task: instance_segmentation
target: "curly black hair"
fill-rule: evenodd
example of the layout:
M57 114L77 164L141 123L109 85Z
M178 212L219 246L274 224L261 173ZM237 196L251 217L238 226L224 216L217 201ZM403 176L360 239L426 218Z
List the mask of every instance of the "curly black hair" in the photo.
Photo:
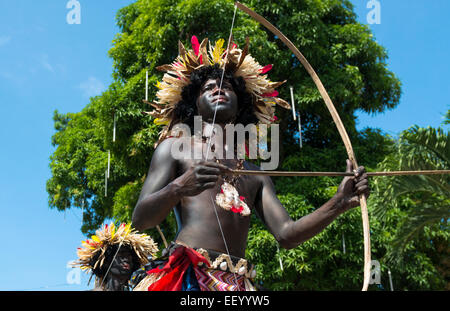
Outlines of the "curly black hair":
M92 271L95 276L104 278L108 269L111 264L112 260L118 249L119 244L109 245L105 252L105 259L102 265L99 265L94 269ZM132 256L132 264L131 271L138 270L141 265L139 258L134 250L128 245L122 245L122 249L127 249L131 252ZM99 258L101 252L97 252L97 254L92 257L90 261L91 268Z
M209 79L220 79L222 76L223 69L221 69L217 63L213 66L206 66L194 71L190 77L191 83L183 88L182 93L182 99L177 104L174 109L174 118L187 125L192 129L194 124L194 117L198 114L196 102L200 92L201 86ZM245 126L249 124L256 124L258 120L254 112L254 108L252 103L253 99L251 94L246 91L245 80L241 77L234 77L232 72L225 70L224 79L230 82L238 99L238 109L237 118L235 121L236 125L239 123Z

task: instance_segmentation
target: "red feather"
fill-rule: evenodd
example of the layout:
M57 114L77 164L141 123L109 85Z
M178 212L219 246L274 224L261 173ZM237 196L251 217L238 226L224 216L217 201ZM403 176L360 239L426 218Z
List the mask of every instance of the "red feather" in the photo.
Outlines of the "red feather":
M264 74L271 70L271 69L274 67L270 64L265 66L261 69L260 70L261 74Z
M192 47L194 51L195 55L197 55L198 57L199 51L199 45L200 45L196 36L192 36L191 41Z
M271 93L267 93L260 95L263 97L275 97L279 95L278 91L275 90L275 91Z

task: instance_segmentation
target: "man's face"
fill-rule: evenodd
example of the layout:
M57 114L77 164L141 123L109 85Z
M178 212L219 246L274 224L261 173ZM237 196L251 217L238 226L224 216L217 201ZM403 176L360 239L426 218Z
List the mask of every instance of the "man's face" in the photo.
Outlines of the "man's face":
M120 277L130 277L133 271L132 272L133 259L132 254L130 249L126 247L122 247L119 251L111 267L111 273L113 276Z
M230 82L226 80L223 81L221 90L219 90L220 83L220 79L209 79L202 85L197 102L197 107L199 115L201 115L204 121L208 122L212 122L214 116L214 112L217 106L216 123L227 123L234 120L238 111L238 103L237 96Z

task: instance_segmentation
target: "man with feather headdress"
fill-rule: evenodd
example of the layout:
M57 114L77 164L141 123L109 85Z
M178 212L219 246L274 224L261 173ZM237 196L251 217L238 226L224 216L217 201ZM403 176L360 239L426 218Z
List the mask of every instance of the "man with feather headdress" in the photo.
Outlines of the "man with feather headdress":
M139 233L131 229L131 224L123 224L116 227L114 223L106 224L100 229L89 239L82 241L82 247L78 248L77 252L78 258L72 265L86 271L92 273L91 277L95 275L95 291L120 291L129 290L129 281L133 272L137 270L142 266L148 263L148 258L154 256L158 251L157 245L153 241L148 235Z
M154 122L164 126L150 165L149 171L133 214L132 224L139 230L145 230L161 223L173 209L176 216L179 230L175 240L165 252L157 267L150 270L135 290L254 290L255 267L244 259L251 213L255 212L282 247L293 248L317 234L346 210L359 205L359 194L370 194L363 166L356 170L356 176L344 178L335 196L314 212L296 221L291 219L277 197L271 179L266 176L233 176L230 169L249 170L261 169L238 155L238 146L228 144L219 138L215 142L211 157L207 156L218 126L221 130L226 130L228 125L270 124L276 121L275 105L290 109L289 104L278 97L276 89L284 82L271 82L266 75L272 66L261 66L248 52L248 41L243 51L230 41L225 49L223 39L208 47L208 40L204 39L200 45L196 37L192 37L192 50L188 50L179 42L179 55L173 63L157 67L165 72L162 82L158 83L157 101L151 104L155 109L148 113L155 118ZM185 153L207 149L205 158L198 160L187 154L184 158L174 157L173 146L178 145L181 138L170 133L177 125L183 123L189 128L195 127L194 120L199 114L202 119L201 135L188 136L189 147ZM216 151L235 151L232 158L220 159L213 156ZM352 173L353 167L348 160L347 171Z

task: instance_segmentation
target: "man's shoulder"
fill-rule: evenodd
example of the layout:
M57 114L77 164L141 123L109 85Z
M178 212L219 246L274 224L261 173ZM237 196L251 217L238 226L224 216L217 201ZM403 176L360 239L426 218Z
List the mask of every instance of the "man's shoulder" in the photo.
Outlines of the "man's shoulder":
M162 154L166 156L170 156L172 158L179 158L181 155L183 159L184 158L190 156L185 154L191 152L191 149L195 146L193 137L168 137L159 144L155 150L155 153Z
M257 170L258 171L262 169L257 165L251 162L247 161L245 161L245 165L247 170L255 170L255 171Z
M269 176L261 175L251 175L255 181L258 181L260 185L262 185L267 182L271 180ZM258 171L262 171L261 167L251 162L247 161L245 161L245 166L244 166L246 170Z
M166 154L171 154L173 145L176 143L179 143L180 141L185 142L181 139L183 138L171 137L167 137L159 143L155 150L155 152Z
M160 142L156 148L152 156L152 158L160 158L165 160L169 160L174 159L172 155L172 147L177 138L175 138L169 137Z

